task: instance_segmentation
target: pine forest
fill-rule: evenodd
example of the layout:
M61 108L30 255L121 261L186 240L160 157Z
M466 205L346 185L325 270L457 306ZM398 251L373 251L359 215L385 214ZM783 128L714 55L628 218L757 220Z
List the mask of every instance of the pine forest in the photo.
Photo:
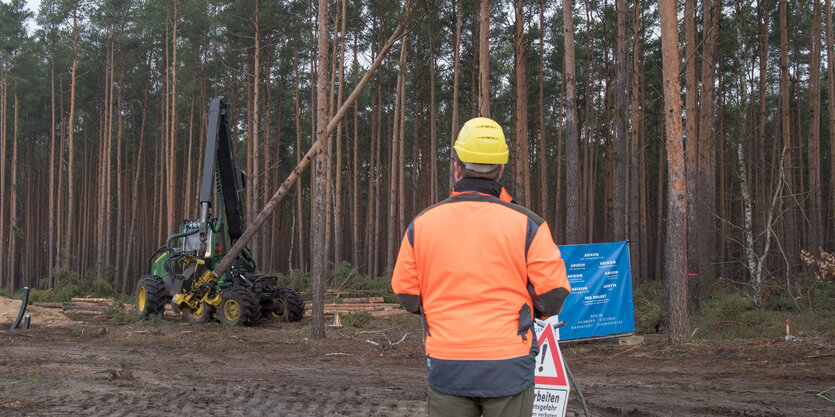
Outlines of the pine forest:
M23 286L53 289L71 272L130 295L154 252L183 221L199 216L198 195L209 98L228 98L237 163L248 183L243 204L246 221L253 220L321 136L319 152L248 244L262 271L323 273L346 263L369 277L389 277L406 227L417 213L450 195L450 148L461 125L471 117L488 116L503 126L512 154L501 181L517 201L547 219L558 245L629 240L634 287L650 281L666 282L672 323L679 309L698 311L699 296L717 285L728 286L759 303L776 295L798 300L814 295L814 260L835 249L835 76L831 1L741 0L536 0L276 1L254 0L42 0L34 11L21 0L0 3L0 286L12 294ZM670 329L687 338L687 329Z

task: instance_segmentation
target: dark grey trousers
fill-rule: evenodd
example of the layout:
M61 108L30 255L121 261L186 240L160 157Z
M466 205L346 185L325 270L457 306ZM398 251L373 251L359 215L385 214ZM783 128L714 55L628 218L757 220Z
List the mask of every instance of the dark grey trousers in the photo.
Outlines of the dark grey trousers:
M509 396L493 398L465 397L454 396L440 393L429 388L429 417L531 417L534 403L534 384L519 394Z

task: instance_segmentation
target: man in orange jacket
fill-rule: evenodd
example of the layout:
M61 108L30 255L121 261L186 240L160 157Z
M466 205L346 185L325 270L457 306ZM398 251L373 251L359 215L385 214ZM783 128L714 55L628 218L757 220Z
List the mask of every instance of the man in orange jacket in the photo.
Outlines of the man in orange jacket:
M557 314L570 291L565 266L545 221L528 209L501 199L503 188L497 183L509 158L503 130L493 119L475 118L464 124L454 145L457 154L454 166L456 183L451 197L419 213L409 226L402 242L392 277L392 287L406 310L423 316L426 333L425 345L428 371L430 416L479 417L498 417L531 416L533 407L535 358L538 352L533 326L535 317L545 317Z

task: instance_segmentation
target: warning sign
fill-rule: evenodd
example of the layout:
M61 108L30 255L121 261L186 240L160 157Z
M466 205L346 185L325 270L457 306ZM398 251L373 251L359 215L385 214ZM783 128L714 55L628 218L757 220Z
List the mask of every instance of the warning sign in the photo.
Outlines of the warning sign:
M564 417L568 400L569 388L563 360L551 321L547 320L548 325L544 327L540 333L538 328L538 343L540 347L539 354L536 359L537 363L535 371L535 393L533 413L533 417Z

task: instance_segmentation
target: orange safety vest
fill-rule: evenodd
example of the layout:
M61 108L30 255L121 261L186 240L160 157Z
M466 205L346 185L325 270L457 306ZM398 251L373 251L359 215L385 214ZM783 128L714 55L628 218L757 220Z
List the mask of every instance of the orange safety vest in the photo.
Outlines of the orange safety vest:
M456 184L451 197L423 211L410 224L402 242L392 277L392 288L408 311L423 314L427 335L425 345L429 366L429 384L437 391L451 395L485 397L513 395L526 389L533 381L533 368L538 347L534 342L533 324L534 310L539 317L557 314L570 290L564 265L546 222L527 209L499 198L503 189L497 182L479 179L465 179Z

